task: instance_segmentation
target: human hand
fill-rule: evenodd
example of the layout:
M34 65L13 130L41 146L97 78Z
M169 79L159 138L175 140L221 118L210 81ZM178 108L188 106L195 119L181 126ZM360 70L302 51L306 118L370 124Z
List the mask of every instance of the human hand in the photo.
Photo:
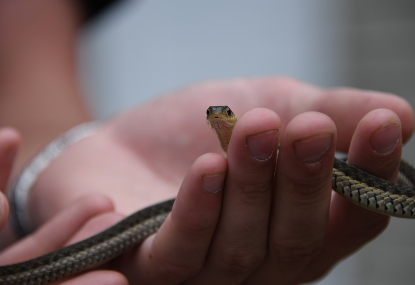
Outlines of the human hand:
M266 106L278 114L262 109L251 111L241 117L236 127L228 153L228 160L214 154L205 155L196 160L183 182L172 214L157 234L145 241L138 251L117 261L131 279L154 283L176 283L186 280L198 284L216 282L220 283L263 282L295 283L309 281L321 276L339 260L353 252L382 231L387 224L388 218L356 207L334 194L329 212L332 161L334 149L347 151L350 145L349 162L386 179L392 179L396 176L402 142L408 139L413 129L413 114L409 105L397 97L349 89L325 91L289 79L240 81L201 85L183 90L125 114L109 123L96 135L73 146L61 154L41 176L34 188L31 206L39 224L63 206L89 191L96 192L102 191L115 201L116 209L127 214L137 207L142 207L175 195L185 173L194 160L203 152L221 152L215 136L205 125L203 113L209 105L229 105L236 114L242 114L252 108ZM252 159L247 150L245 140L246 136L277 129L282 149L274 183L275 154L265 162ZM294 142L323 134L334 139L318 163L303 162L295 153ZM390 153L381 154L387 147L374 140L376 131L392 123L402 129L402 137ZM227 172L226 187L215 195L203 190L201 176ZM39 207L45 194L54 202L53 207ZM325 113L330 117L317 113L302 113L313 110ZM386 110L370 110L386 107L396 113ZM310 148L303 155L310 154ZM373 151L378 147L383 151Z
M113 212L113 205L109 199L97 194L91 194L80 199L67 208L62 210L55 216L31 234L13 244L1 252L0 257L0 266L12 264L28 260L48 253L87 238L102 231L114 223L122 219L122 216ZM118 272L103 267L99 269L76 276L59 283L67 285L86 284L123 285L128 283L125 277Z
M121 219L119 215L112 213L113 206L109 199L96 195L91 195L81 199L60 213L50 221L41 226L36 232L10 246L0 254L0 263L2 265L15 263L39 256L58 249L65 245L84 239L105 229L110 224ZM0 189L5 189L10 178L12 168L21 139L19 134L16 130L9 128L0 128ZM86 284L109 284L119 285L128 283L124 276L117 272L106 270L97 270L73 278L62 283L67 285ZM6 196L0 191L0 230L6 223L9 212L9 208ZM59 231L55 230L59 227Z

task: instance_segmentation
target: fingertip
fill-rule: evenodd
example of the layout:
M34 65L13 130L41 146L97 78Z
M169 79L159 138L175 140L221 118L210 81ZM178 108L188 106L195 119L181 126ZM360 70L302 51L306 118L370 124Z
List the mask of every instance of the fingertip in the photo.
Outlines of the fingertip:
M256 171L262 172L263 168L258 168L258 166L267 167L276 160L270 159L275 156L277 146L280 134L281 124L281 119L276 113L271 110L264 108L255 108L242 115L235 127L232 135L228 151L228 159L231 167L245 171L255 172Z
M122 220L125 216L121 214L112 212L103 212L103 213L95 215L85 222L71 239L67 243L67 245L75 243L88 238L105 230L114 225Z
M284 136L287 138L293 137L292 141L301 138L306 138L317 133L327 133L336 134L336 126L333 120L328 116L322 113L312 111L300 114L292 119L288 124Z
M4 127L0 129L0 149L1 151L8 163L12 164L13 163L17 153L19 147L21 143L21 136L19 132L15 129L10 127Z
M250 110L244 114L240 117L238 122L235 127L236 135L240 132L244 134L252 135L265 132L274 129L280 129L281 125L281 120L278 114L271 110L266 108L255 108Z
M345 152L349 149L351 139L358 123L368 112L380 108L386 108L395 112L401 120L402 124L403 138L404 142L410 138L414 130L414 112L410 104L403 98L395 95L382 92L355 89L351 88L339 88L326 91L326 99L321 104L319 110L331 116L335 120L338 125L339 133L339 138L338 149Z
M399 118L402 124L402 136L403 142L406 142L412 135L414 131L415 123L415 116L414 111L411 105L408 101L401 97L395 96L392 97L396 100L394 100L393 104L389 107Z
M227 171L227 160L222 155L215 153L206 153L197 158L191 167L189 172L192 173L197 173L203 175L210 175L225 172Z
M195 189L202 187L207 192L215 194L222 190L226 176L227 170L227 160L221 155L214 153L207 153L197 158L191 167L180 190L175 204L177 203L181 203L181 200L187 200L186 196L190 198L188 190L190 190L189 185L194 185Z
M197 228L202 222L194 220L195 225L186 224L194 219L189 219L189 213L194 213L195 217L206 219L208 229L212 223L216 223L216 216L219 212L220 208L220 202L222 198L222 192L226 177L227 171L227 160L221 155L213 153L208 153L197 158L193 165L192 165L181 186L175 202L171 216L172 220L178 221L180 226Z
M4 191L10 178L10 175L12 168L14 162L17 154L21 139L20 135L15 129L8 127L0 128L0 190Z
M359 123L352 138L349 151L349 156L348 161L355 166L385 179L392 180L396 179L398 173L402 147L402 125L399 116L394 112L388 109L376 109L365 115Z
M105 212L113 211L115 208L113 201L108 197L104 195L97 193L94 193L83 196L75 202L75 204L79 204L79 207L83 207L81 208L86 210L83 211L87 211L93 215L94 215Z
M380 108L369 111L360 121L358 127L377 128L381 125L386 123L389 122L401 122L400 118L397 113L392 110L385 108Z
M297 165L296 167L306 166L312 172L318 171L321 173L325 172L317 169L321 167L331 167L337 138L337 133L336 126L331 118L324 114L316 112L307 112L299 115L294 118L288 124L283 137L280 150L281 154L281 159L285 159L291 165ZM330 163L322 163L327 160Z
M21 136L19 132L14 128L10 127L4 127L0 128L0 141L4 141L9 143L12 144L18 144L21 140Z
M332 119L323 113L315 112L306 112L298 115L289 122L281 141L280 151L278 163L284 167L277 167L278 185L281 189L285 189L283 194L291 197L293 204L311 197L309 196L320 197L320 201L329 201L328 191L331 190L331 175L333 164L337 133L336 126Z
M99 232L113 225L121 220L124 216L120 214L114 212L114 204L112 200L106 196L96 193L92 193L94 194L89 194L81 198L74 203L74 208L79 209L83 211L83 221L82 225L79 225L79 228L76 233L66 244L71 244L78 241L82 240Z

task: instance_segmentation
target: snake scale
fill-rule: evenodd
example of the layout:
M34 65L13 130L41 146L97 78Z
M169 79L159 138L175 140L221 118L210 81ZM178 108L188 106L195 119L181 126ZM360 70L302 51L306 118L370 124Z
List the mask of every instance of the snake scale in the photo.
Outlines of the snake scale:
M134 213L110 228L92 237L37 258L19 263L0 267L0 284L17 284L21 285L32 284L48 284L59 281L106 263L129 249L138 245L146 238L158 230L171 210L174 203L173 199L149 207ZM391 216L410 218L415 218L415 189L412 185L415 180L415 169L403 160L400 165L400 176L398 180L401 184L396 184L369 174L348 164L342 160L335 158L333 169L332 188L338 193L355 204L370 210ZM210 106L207 111L207 122L215 130L222 147L226 151L228 146L233 127L236 122L236 117L228 106Z

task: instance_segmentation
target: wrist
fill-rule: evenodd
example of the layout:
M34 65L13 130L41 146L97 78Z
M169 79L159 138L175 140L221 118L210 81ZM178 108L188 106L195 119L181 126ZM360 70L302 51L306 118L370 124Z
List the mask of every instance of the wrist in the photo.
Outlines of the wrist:
M10 222L17 236L22 237L30 233L34 230L33 224L29 214L28 201L30 192L39 175L46 169L51 162L56 157L69 146L90 136L96 133L101 123L93 122L84 123L73 128L51 142L37 155L30 161L13 183L8 191L10 204Z

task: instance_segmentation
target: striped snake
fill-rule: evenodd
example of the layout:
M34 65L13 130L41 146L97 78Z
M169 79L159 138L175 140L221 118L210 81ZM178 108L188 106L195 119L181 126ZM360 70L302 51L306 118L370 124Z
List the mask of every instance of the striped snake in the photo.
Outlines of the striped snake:
M118 256L129 249L138 245L147 237L156 232L172 209L174 199L148 207L135 213L110 228L92 237L37 258L19 263L0 267L0 284L49 284L97 267ZM339 159L335 158L333 169L332 188L338 193L355 204L370 210L391 216L410 218L415 218L415 188L411 186L414 179L415 169L403 160L400 165L400 176L398 180L401 184L396 184L379 178L354 167ZM237 121L236 117L228 106L210 106L207 111L207 122L215 131L222 148L226 153L233 128Z

